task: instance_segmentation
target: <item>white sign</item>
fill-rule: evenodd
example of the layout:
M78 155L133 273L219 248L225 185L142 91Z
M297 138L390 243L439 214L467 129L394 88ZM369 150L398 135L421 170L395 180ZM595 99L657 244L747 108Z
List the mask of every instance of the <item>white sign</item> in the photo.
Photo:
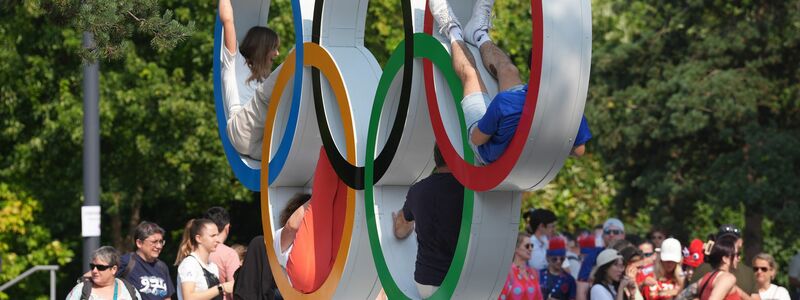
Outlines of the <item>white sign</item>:
M82 237L98 237L101 235L100 226L101 221L100 206L81 206L81 221Z

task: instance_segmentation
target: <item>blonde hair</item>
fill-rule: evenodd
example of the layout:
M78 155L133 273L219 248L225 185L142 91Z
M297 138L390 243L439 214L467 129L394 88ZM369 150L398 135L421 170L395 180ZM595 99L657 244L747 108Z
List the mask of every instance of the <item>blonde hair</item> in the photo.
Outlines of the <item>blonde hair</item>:
M680 288L684 287L684 282L683 271L680 263L676 263L676 266L672 274L667 274L663 266L663 262L660 257L654 261L654 274L657 280L660 280L664 278L670 278L675 280Z
M174 265L177 266L181 263L183 259L190 255L193 250L197 248L198 244L197 240L194 237L201 234L205 228L206 225L212 225L217 226L214 222L208 219L191 219L186 223L181 241L178 249L178 253Z

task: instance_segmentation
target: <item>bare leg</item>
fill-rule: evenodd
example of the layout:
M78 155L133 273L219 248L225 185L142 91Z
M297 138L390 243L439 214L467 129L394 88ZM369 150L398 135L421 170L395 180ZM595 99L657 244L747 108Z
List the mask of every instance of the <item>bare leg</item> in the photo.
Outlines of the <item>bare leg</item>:
M505 52L504 52L491 41L485 43L480 47L480 51L484 66L498 81L499 91L505 91L514 86L522 84L518 70Z
M487 90L476 68L476 63L472 54L468 49L464 41L456 41L451 44L451 52L453 66L463 85L463 92L464 96L480 92L486 94Z

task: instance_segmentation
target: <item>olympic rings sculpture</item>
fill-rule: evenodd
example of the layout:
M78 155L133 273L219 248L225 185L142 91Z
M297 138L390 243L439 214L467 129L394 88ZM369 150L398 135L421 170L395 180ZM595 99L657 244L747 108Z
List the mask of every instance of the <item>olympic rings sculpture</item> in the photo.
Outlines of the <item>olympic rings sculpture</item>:
M453 261L443 283L431 298L496 298L504 283L516 239L522 191L543 187L560 170L580 121L587 90L591 47L591 9L589 0L547 2L532 0L532 62L528 93L518 129L508 148L498 161L486 166L474 166L460 104L461 83L453 71L447 45L434 37L432 20L425 0L402 0L404 40L393 52L382 71L377 62L363 45L367 0L326 1L322 0L291 0L295 38L294 48L286 58L273 91L263 138L264 160L259 162L240 157L228 141L220 78L221 26L218 20L215 30L214 91L220 135L226 155L235 175L248 189L261 192L263 230L272 272L283 296L288 299L349 299L374 298L382 288L390 299L419 298L412 279L417 240L411 238L401 241L393 239L391 213L402 207L408 187L430 172L434 139L455 176L466 188L460 233ZM294 289L278 263L276 254L271 246L277 213L289 197L296 192L308 190L315 157L322 146L336 173L348 185L345 221L334 265L323 285L313 293L303 294ZM242 28L266 24L270 0L234 1L237 27ZM466 20L471 10L471 1L450 1L460 18ZM496 83L486 82L491 94L496 93ZM483 78L490 78L481 67ZM420 120L427 115L431 122Z

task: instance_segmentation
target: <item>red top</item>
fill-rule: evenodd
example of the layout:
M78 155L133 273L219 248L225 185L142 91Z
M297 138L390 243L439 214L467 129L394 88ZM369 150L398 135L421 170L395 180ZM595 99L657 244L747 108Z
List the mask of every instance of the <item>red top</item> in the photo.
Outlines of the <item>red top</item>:
M671 299L675 296L667 296L659 295L660 293L665 292L672 290L676 290L679 288L678 283L674 280L666 278L659 279L655 278L654 273L650 273L648 277L652 277L656 280L656 284L650 286L646 285L642 285L641 291L643 296L645 300L666 300Z
M714 280L719 273L718 271L714 271L716 272L709 273L703 276L703 277L698 283L698 287L703 288L698 292L701 300L707 300L710 298L713 288ZM724 300L742 300L738 293L734 289L730 293L725 296Z
M519 267L512 263L511 269L509 273L503 289L498 298L500 300L512 299L517 300L525 299L530 300L542 300L542 296L539 283L538 272L534 269L527 266L523 266L527 274L522 275Z

